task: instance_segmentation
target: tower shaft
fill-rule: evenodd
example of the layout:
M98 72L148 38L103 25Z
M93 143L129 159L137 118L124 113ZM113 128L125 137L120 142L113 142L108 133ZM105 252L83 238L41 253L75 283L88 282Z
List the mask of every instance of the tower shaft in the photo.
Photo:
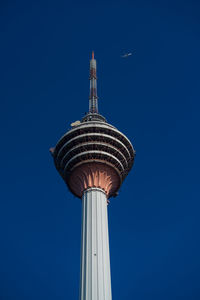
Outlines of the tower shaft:
M89 188L84 193L82 197L82 229L81 252L81 267L80 290L80 300L112 300L111 291L110 264L109 247L108 227L107 208L107 197L105 192L99 188Z

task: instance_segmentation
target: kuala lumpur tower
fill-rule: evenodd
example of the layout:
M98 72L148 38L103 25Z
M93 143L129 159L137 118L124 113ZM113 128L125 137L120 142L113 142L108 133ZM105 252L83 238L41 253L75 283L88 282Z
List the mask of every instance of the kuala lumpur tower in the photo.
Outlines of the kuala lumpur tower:
M134 160L135 152L131 143L125 135L119 131L113 126L107 123L106 119L98 113L97 81L96 70L96 61L92 52L92 58L90 61L90 79L89 112L83 117L81 121L77 121L71 124L71 129L65 133L57 143L55 147L50 149L56 168L72 193L77 197L82 199L82 226L81 249L80 297L80 300L112 300L111 289L110 260L109 249L107 206L109 202L109 198L116 196L123 181L132 167Z

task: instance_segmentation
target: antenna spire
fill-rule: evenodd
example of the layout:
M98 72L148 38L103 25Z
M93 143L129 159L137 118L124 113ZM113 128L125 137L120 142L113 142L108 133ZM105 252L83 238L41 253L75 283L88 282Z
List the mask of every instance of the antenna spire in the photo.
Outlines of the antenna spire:
M94 58L94 51L92 51L92 59L90 61L90 88L89 105L89 113L98 113L98 103L97 88L97 84L96 67L96 60Z

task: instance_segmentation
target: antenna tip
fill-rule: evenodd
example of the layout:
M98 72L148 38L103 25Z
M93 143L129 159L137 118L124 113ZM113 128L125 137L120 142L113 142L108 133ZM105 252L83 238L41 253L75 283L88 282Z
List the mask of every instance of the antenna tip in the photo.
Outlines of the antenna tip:
M92 59L94 59L94 51L92 51Z

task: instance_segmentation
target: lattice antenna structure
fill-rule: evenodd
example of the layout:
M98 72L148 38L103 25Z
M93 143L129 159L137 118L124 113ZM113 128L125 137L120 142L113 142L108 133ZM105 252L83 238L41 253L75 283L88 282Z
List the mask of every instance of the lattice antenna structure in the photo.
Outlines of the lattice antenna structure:
M90 82L90 88L89 105L89 113L98 113L98 104L97 87L97 80L96 63L96 59L94 59L94 50L92 53L92 59L90 61L90 78L89 76Z

